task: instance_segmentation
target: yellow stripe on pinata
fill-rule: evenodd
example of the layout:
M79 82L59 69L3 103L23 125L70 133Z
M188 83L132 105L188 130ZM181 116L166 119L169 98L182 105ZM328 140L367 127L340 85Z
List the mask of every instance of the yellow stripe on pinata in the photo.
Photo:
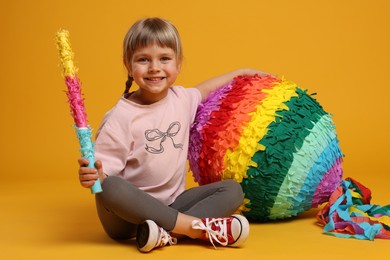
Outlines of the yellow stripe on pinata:
M244 198L243 202L240 206L236 211L235 213L239 214L243 214L243 212L249 212L250 210L250 208L248 208L244 205L248 205L251 202L250 199L246 198Z
M292 82L282 79L281 83L277 81L272 89L262 89L263 92L267 93L267 96L256 106L256 110L248 115L251 115L251 120L243 130L238 145L232 152L231 148L227 150L224 158L225 164L225 168L222 175L222 179L233 179L241 183L242 179L247 177L247 171L250 166L257 167L256 163L251 160L255 153L260 150L265 150L264 146L259 144L259 141L266 135L270 124L275 121L275 117L277 117L277 111L286 110L290 109L284 103L291 99L293 97L297 97L296 89L296 85Z
M77 69L74 65L74 54L71 48L69 37L69 32L66 30L61 30L56 33L57 48L58 46L60 56L60 60L62 64L63 69L64 77L70 76L72 77L76 75Z

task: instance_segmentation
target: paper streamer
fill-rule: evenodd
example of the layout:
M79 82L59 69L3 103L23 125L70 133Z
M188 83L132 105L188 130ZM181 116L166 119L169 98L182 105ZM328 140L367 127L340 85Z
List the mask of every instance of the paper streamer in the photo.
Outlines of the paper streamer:
M68 89L66 93L70 107L70 111L75 123L76 132L79 142L82 156L89 160L89 164L88 167L95 168L94 145L91 139L92 137L92 133L89 125L87 119L83 96L81 89L81 84L79 79L77 76L77 69L74 64L74 54L71 48L69 37L69 32L66 30L59 30L56 35L57 46L59 51L60 60L63 68L63 75ZM99 179L97 179L91 189L92 194L102 192L101 184Z
M334 191L325 207L317 214L318 221L324 225L324 230L325 234L343 238L354 238L362 240L373 240L376 238L390 239L390 205L385 206L371 205L371 191L360 183L352 178L347 178L341 182L343 183Z

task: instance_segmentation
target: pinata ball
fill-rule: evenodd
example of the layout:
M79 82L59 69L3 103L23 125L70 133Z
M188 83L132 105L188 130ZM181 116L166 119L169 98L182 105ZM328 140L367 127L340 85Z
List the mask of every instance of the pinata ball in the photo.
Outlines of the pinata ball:
M191 129L189 156L190 167L195 181L201 185L227 179L233 179L240 183L245 194L243 213L250 221L262 221L283 219L298 215L327 201L334 190L340 185L342 178L342 154L331 117L313 97L292 82L271 76L259 76L239 76L230 83L210 94L206 100L199 105L195 121Z

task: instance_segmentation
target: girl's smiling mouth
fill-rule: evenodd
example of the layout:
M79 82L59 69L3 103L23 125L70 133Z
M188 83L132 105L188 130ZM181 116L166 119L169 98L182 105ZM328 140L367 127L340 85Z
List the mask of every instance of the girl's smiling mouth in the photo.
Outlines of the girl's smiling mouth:
M166 77L147 77L149 78L145 78L146 80L153 81L159 81L164 79Z

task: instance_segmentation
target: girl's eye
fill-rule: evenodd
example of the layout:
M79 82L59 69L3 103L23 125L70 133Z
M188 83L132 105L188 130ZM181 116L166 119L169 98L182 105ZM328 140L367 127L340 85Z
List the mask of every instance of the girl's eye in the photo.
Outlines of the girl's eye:
M172 59L169 57L162 57L161 60L164 61L168 61Z
M142 57L144 58L140 58L136 60L139 62L147 62L148 60L149 59Z

